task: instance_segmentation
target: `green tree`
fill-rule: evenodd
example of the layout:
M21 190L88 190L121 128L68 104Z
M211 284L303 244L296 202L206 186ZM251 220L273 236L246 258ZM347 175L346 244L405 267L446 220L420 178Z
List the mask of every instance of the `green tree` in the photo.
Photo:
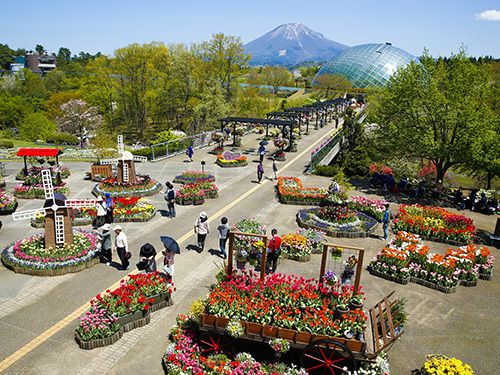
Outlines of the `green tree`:
M18 127L22 120L25 116L32 112L32 109L29 103L26 99L19 95L14 96L8 93L4 92L0 92L0 128L3 129L7 128Z
M39 44L37 44L35 48L36 53L39 55L46 55L47 53L46 49L41 45Z
M55 124L53 122L46 118L44 114L39 112L28 114L22 121L19 127L19 132L22 139L30 141L35 141L39 139L45 140L50 136L54 134L56 130Z
M217 120L221 118L227 117L231 109L230 105L225 102L223 92L220 83L217 81L212 81L207 84L197 105L193 106L193 122L192 120L193 133L195 134L210 130L217 129L221 126Z
M14 61L13 56L15 55L15 51L14 51L6 44L0 44L0 69L5 70L10 70L10 64Z
M375 133L379 145L392 155L428 160L436 166L437 180L442 179L449 168L455 165L463 165L470 161L472 149L483 143L485 135L492 129L493 117L488 104L491 83L488 71L483 65L474 66L466 57L463 48L458 55L453 55L446 63L442 59L434 60L425 50L421 65L414 61L405 68L397 70L379 96L371 98L376 102L372 120L380 125Z
M273 87L273 93L276 95L280 86L284 86L292 79L292 75L285 67L281 66L265 66L262 70L262 82L265 84Z
M68 48L64 47L60 47L58 52L57 55L57 64L59 68L62 68L71 62L71 52Z
M245 54L241 38L233 36L226 36L222 33L217 33L212 35L212 39L208 42L204 42L195 47L201 59L206 62L208 76L218 81L224 90L226 100L229 101L232 97L234 84L237 76L242 74L247 66L250 59L249 55Z
M60 107L64 104L68 102L73 99L79 99L80 95L75 92L59 92L54 94L49 98L45 104L46 111L45 114L49 120L54 120L58 117L61 117L63 114Z
M313 90L317 92L323 96L327 98L337 96L337 94L344 95L347 90L352 87L352 83L343 76L341 76L334 74L323 74L316 77L313 86Z

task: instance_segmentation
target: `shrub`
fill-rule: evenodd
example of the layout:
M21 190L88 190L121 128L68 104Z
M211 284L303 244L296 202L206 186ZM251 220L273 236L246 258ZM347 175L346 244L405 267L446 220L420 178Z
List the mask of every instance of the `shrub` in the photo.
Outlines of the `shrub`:
M38 139L45 139L49 137L55 133L55 125L53 122L46 118L44 114L37 112L39 113L32 113L26 116L23 120L19 126L19 132L23 140L34 141Z
M369 175L370 171L370 159L367 152L365 148L361 147L357 147L346 155L343 167L345 174L350 177L365 177Z
M62 134L58 134L48 137L47 137L46 141L53 144L58 145L78 145L80 144L80 140L76 136L70 135L72 134L60 133Z
M330 177L335 177L339 173L340 169L334 166L326 165L319 165L317 166L316 166L314 171L313 174L321 176Z
M13 141L0 140L0 148L8 149L9 148L13 148L14 146L14 145Z

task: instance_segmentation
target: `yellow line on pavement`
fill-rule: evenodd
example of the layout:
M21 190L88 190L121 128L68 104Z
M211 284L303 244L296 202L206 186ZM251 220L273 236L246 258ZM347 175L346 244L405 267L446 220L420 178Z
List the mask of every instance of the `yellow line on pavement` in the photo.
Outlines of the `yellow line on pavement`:
M90 308L90 303L88 302L83 305L48 329L44 332L5 359L0 364L0 372L2 372L44 342L81 315ZM213 215L210 217L209 222L214 220L228 210L236 205L269 181L270 180L264 180L262 184L258 184L236 199ZM280 172L284 171L322 140L321 138L291 160L280 169ZM187 240L194 233L190 231L177 240L179 244ZM105 289L116 289L119 285L121 280ZM139 270L135 270L126 275L137 274ZM106 292L104 290L101 294Z

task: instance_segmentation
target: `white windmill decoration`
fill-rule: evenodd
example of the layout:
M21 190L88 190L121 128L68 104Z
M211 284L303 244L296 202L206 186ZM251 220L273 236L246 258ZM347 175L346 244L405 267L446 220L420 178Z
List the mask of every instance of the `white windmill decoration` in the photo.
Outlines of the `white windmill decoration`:
M12 214L14 220L30 219L45 216L45 247L47 248L65 244L69 245L73 244L73 233L70 216L69 209L74 208L88 208L95 207L96 203L96 199L82 199L72 200L66 199L64 195L60 193L54 193L52 182L51 170L45 169L41 171L43 187L45 196L45 202L43 208L16 212Z
M134 182L136 179L135 166L134 162L147 162L147 157L140 156L134 155L130 152L124 150L123 135L118 135L117 140L117 144L118 158L114 159L109 159L101 160L101 164L117 164L117 183L127 183Z

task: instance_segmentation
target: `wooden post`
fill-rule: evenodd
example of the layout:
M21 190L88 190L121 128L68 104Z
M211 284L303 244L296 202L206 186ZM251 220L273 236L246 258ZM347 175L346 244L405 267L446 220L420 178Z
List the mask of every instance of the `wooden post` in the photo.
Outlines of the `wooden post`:
M356 274L354 287L353 296L357 295L359 290L360 278L362 270L363 261L364 257L364 248L360 248L359 251L358 261L357 270Z
M233 271L233 256L234 236L234 232L229 231L229 243L228 262L227 275L230 276L232 275Z
M263 281L266 275L265 270L266 272L267 258L267 236L264 236L263 239L264 244L264 248L262 252L261 262L261 266L260 279Z
M323 282L323 278L325 273L326 264L328 249L328 244L324 243L323 245L323 249L321 265L319 279L320 282Z

